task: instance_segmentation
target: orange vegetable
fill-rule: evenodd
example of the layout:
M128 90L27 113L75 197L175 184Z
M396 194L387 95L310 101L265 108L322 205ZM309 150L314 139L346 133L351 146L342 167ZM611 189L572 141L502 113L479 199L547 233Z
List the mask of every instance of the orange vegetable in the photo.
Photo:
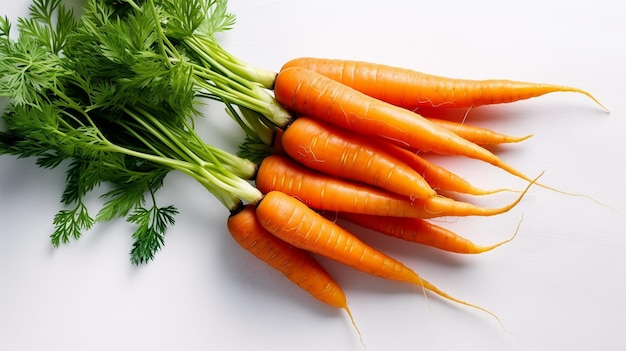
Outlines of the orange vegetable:
M506 143L517 143L529 138L533 135L528 135L521 137L516 137L498 133L488 129L469 125L464 123L460 123L442 119L432 118L426 118L431 122L456 134L469 141L482 146L494 145Z
M559 85L541 84L508 80L479 80L457 79L427 74L408 69L367 62L304 57L295 59L286 63L282 68L297 67L303 67L317 72L351 87L375 98L412 110L422 107L455 107L466 108L490 104L507 103L540 96L548 93L559 92L574 92L584 94L606 110L604 106L588 92L577 88Z
M356 329L356 326L352 314L347 304L346 296L341 288L318 262L307 252L291 245L271 234L261 225L256 215L256 205L246 205L238 211L232 213L228 218L227 225L230 234L241 247L283 274L294 283L320 301L334 307L343 309L347 312Z
M227 222L227 226L230 234L241 247L272 267L278 270L291 280L318 300L335 307L344 309L350 313L344 292L319 263L306 252L295 247L275 237L261 226L256 216L256 205L247 205L230 215Z
M485 161L530 182L528 177L503 161L491 152L445 129L438 126L419 115L410 111L373 98L343 84L308 69L296 67L283 69L277 76L274 92L277 100L287 108L301 114L325 120L329 122L370 137L380 137L404 144L409 147L424 151L452 155L461 155Z
M467 254L476 254L486 252L509 242L512 238L490 246L480 246L450 230L421 219L397 217L364 215L360 214L346 213L340 213L337 217L345 219L364 228L370 229L386 235L398 238L407 241L430 246L443 250L456 253Z
M412 201L395 194L363 184L333 177L307 168L283 156L272 155L265 158L260 165L257 173L256 182L257 188L264 194L274 191L280 191L297 198L312 208L320 210L400 217L408 217L425 219L446 216L490 216L506 212L515 206L522 198L525 192L520 195L516 200L504 206L497 208L484 208L465 202L458 201L442 196L437 196L426 199L417 199Z
M407 165L413 168L416 172L420 173L433 189L475 195L485 195L508 190L506 189L498 189L488 190L478 188L456 174L427 160L416 153L392 144L384 140L379 140L379 144L389 152L393 154L400 160Z
M413 199L421 199L436 196L435 192L419 173L399 160L370 139L333 125L308 117L299 117L285 131L281 138L282 147L292 158L308 167L333 176L362 182Z
M449 300L493 314L483 308L453 297L422 278L411 269L393 258L369 246L361 241L355 236L313 210L297 199L293 197L278 191L272 191L264 196L257 208L257 215L262 226L277 237L299 248L316 253L364 272L382 278L410 283L431 291Z

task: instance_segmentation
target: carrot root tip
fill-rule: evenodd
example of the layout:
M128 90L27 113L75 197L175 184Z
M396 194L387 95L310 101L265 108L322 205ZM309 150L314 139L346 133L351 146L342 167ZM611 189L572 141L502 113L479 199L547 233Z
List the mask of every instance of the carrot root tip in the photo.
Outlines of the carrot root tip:
M360 330L357 325L356 321L349 307L346 304L346 306L342 308L345 310L349 318L359 337L359 339L365 350L367 346L364 341L363 336Z

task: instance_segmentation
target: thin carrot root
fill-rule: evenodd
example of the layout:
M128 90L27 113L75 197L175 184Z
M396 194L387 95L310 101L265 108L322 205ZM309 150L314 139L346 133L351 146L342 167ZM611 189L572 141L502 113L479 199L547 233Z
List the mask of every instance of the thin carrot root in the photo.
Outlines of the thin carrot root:
M367 346L364 341L363 336L350 309L346 303L346 307L342 307L346 312L351 322L359 337L359 339L362 345L366 348L367 348Z
M487 162L511 174L524 180L532 183L542 188L559 193L566 195L573 196L578 196L587 197L594 201L598 202L587 195L574 193L569 192L558 189L548 185L540 183L536 181L538 179L533 180L523 173L515 168L506 163L496 156L494 160Z
M507 206L502 207L502 209L506 209L507 210L502 212L505 212L511 209L519 203L529 190L532 186L538 184L537 181L544 173L543 171L535 178L530 180L529 184L527 186L516 200Z
M612 208L589 195L579 193L575 193L562 190L553 187L548 185L536 182L536 178L534 181L519 171L505 163L498 158L496 162L491 164L504 170L511 174L516 176L522 179L530 182L542 188L558 193L569 196L579 197L583 197L588 199L603 207Z
M514 189L506 188L488 189L484 189L476 187L472 187L471 192L466 192L466 194L471 195L480 196L491 195L504 192L509 192L518 193L522 191Z
M497 208L487 208L476 206L474 206L464 202L456 202L460 209L459 213L454 213L456 212L454 208L446 211L439 211L433 206L429 212L432 215L428 216L422 215L421 219L433 218L447 216L493 216L507 212L520 203L529 190L543 174L543 172L534 179L530 181L526 188L522 192L515 200L508 204ZM429 200L438 200L436 198ZM446 198L442 199L445 201Z
M529 135L521 136L522 137L507 136L507 138L508 138L506 142L509 143L518 143L526 140L534 136L534 134L527 134Z
M495 318L496 320L504 330L507 330L500 318L493 312L481 306L467 302L467 301L459 299L440 289L431 283L424 279L418 276L419 281L416 281L415 284L420 286L425 289L430 291L450 301L473 308L488 314Z
M523 215L522 218L518 223L513 235L509 238L505 240L495 244L489 246L485 246L479 247L477 251L474 253L482 253L487 252L504 245L514 240L518 233L521 226L521 221L522 223Z
M571 92L580 93L587 96L588 97L595 102L598 106L602 108L605 112L610 113L609 109L605 106L595 97L590 93L589 92L582 89L571 87L561 87L563 88L559 91L567 92L567 91Z

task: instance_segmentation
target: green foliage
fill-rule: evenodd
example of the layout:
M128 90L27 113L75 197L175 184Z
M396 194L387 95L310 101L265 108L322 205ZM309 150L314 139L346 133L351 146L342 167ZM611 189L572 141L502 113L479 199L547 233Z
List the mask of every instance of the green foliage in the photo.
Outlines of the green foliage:
M207 36L212 36L217 33L229 30L233 27L236 21L235 15L227 12L227 0L155 0L155 2L165 10L166 17L166 28L168 35L174 38L181 39L195 36L199 34Z
M89 214L87 208L83 202L79 202L73 209L62 209L55 215L53 223L55 227L54 231L51 235L51 241L54 246L57 247L61 244L67 243L72 239L78 239L84 231L91 229L94 222L93 218Z
M160 171L142 172L138 170L131 174L125 173L121 176L131 176L127 180L119 179L114 187L100 197L107 200L96 216L96 222L106 222L121 217L126 217L134 209L142 206L145 202L145 194L149 192L152 194L163 185L163 182L168 171L164 169Z
M37 39L38 43L51 53L58 54L62 51L66 40L72 33L76 27L77 21L73 13L72 9L65 6L60 2L63 0L34 0L32 5L29 9L29 18L22 18L18 20L19 27L22 34L32 37Z
M205 144L193 129L193 119L198 115L196 98L208 86L216 86L209 77L226 81L231 79L214 72L207 76L207 69L187 55L189 48L180 45L175 37L166 35L164 31L211 34L231 27L235 17L226 12L226 1L190 0L88 0L79 19L58 0L33 0L28 17L17 20L17 40L12 39L12 25L6 17L0 19L0 95L10 99L10 106L2 115L4 130L0 131L0 154L35 158L38 165L45 168L67 165L65 187L61 195L62 207L54 217L51 241L56 246L78 238L97 223L122 218L136 226L130 260L136 264L149 261L163 244L165 234L178 212L174 206L157 207L156 195L169 171L180 171L196 179L229 209L236 208L243 201L257 201L261 193L244 179L252 175L254 168L239 158ZM102 191L103 205L93 218L88 211L84 198L93 191ZM213 91L218 96L233 96L227 84ZM147 193L151 204L146 206Z
M137 224L137 228L132 235L134 239L133 247L131 251L131 262L138 264L144 263L153 259L154 255L162 246L164 242L164 237L167 227L173 225L175 221L174 216L179 212L172 206L162 207L160 208L155 205L148 209L142 207L136 208L134 212L128 217L129 222Z

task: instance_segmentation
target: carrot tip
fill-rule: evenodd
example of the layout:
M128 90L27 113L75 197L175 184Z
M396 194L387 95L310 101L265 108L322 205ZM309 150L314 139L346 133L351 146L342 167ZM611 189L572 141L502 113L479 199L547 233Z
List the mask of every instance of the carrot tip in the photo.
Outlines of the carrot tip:
M359 337L361 344L365 347L363 348L367 348L367 346L364 341L363 336L359 328L358 327L353 315L347 304L342 308L346 311L346 312L349 318Z
M523 219L523 215L522 213L522 217L518 223L516 228L512 236L509 238L493 245L482 247L474 253L482 253L490 251L514 240L518 233L521 226L521 223Z
M519 193L524 191L522 190L518 190L506 188L488 189L472 188L471 190L466 192L466 194L471 195L479 196L490 195L498 193L506 192L510 192Z
M610 113L609 109L605 106L597 99L591 94L590 93L586 91L580 90L581 93L587 96L591 99L605 111L605 112Z
M588 199L592 201L601 206L608 208L612 210L617 211L616 209L608 205L603 203L589 195L586 194L576 193L566 191L557 189L544 184L538 183L537 181L540 176L545 172L542 172L539 177L535 178L531 183L548 190L556 192L564 195L578 197L583 197Z
M526 140L534 136L534 134L528 134L528 135L517 138L513 141L511 142L516 143L521 142Z
M544 173L545 172L541 172L541 174L534 179L530 181L528 185L527 186L515 200L507 205L503 206L499 208L494 208L494 209L490 211L489 215L493 215L500 214L506 212L510 210L518 204L520 203L523 198L527 193L533 184L538 184L537 181Z
M507 330L500 318L494 313L485 308L468 302L457 298L441 290L435 286L431 283L425 280L420 278L422 288L426 289L444 298L457 303L479 310L488 314L495 318L496 320L505 331Z

